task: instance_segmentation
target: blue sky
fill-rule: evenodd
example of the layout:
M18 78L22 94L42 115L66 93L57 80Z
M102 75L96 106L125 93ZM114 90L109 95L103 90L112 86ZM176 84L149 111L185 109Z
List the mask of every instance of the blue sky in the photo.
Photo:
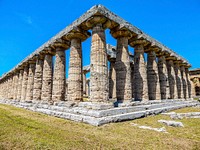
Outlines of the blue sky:
M142 30L154 38L166 45L185 58L192 64L193 68L200 68L200 0L194 0L148 0L91 0L42 0L38 1L30 0L0 0L0 76L4 73L10 70L31 53L57 33L68 25L84 13L94 5L97 4L102 4L113 12ZM89 62L90 42L91 38L83 43L83 64L88 66ZM108 33L106 36L108 43L115 45L116 41ZM68 62L69 50L66 51L67 57L67 66ZM129 50L133 52L133 49ZM106 32L109 33L108 29Z

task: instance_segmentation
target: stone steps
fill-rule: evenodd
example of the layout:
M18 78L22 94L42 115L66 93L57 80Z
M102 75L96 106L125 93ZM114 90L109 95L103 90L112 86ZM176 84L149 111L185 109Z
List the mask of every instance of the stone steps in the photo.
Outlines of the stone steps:
M39 102L22 102L10 100L0 100L0 104L1 103L17 106L16 107L24 108L32 111L39 112L49 115L67 119L80 122L88 123L92 125L97 126L108 123L135 119L148 116L149 115L155 115L164 112L185 107L194 106L200 104L196 101L190 101L192 100L186 101L175 100L171 101L171 100L167 101L153 102L143 103L141 106L141 103L135 104L134 105L136 106L129 106L129 107L125 105L124 107L112 107L112 109L109 105L105 104L107 109L100 110L95 108L101 108L100 107L100 105L97 107L91 107L87 108L85 104L81 106L77 105L73 107L72 107L66 103L67 104L57 105L48 105L47 103ZM96 109L92 109L90 108L94 108Z

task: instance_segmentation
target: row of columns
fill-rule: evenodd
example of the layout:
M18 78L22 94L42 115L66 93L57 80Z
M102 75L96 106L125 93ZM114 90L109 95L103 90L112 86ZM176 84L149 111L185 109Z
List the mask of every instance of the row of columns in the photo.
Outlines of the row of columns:
M145 44L144 40L131 40L132 36L130 32L124 29L111 30L112 36L117 39L116 60L114 61L110 61L110 71L108 74L108 61L106 47L105 27L106 19L97 19L95 17L87 23L92 29L92 36L90 60L90 101L105 102L109 100L109 98L117 98L119 102L129 101L133 98L137 100L174 99L191 97L191 88L189 79L188 68L176 61L172 59L163 53L161 54L154 50L151 46L147 47ZM66 87L66 71L65 62L66 60L65 51L69 46L63 45L63 43L58 43L53 46L53 51L51 47L46 52L42 53L19 68L11 75L2 81L1 80L0 89L1 97L22 100L41 100L48 101L51 103L62 100L75 101L83 101L83 96L86 92L86 78L83 74L82 59L82 48L81 43L89 36L83 31L76 30L74 33L66 35L65 39L70 40L70 59L68 81L67 90ZM134 47L134 64L131 66L129 55L128 45ZM144 53L148 53L146 64ZM53 68L53 55L55 55L55 64Z

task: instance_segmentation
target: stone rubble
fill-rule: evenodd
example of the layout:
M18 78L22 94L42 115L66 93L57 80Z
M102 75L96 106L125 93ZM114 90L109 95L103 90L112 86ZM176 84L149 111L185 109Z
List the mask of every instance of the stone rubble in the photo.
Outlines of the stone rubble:
M158 122L164 124L168 126L177 127L184 127L183 123L175 121L167 120L158 120Z
M167 133L169 132L167 132L165 127L159 128L155 128L148 126L141 126L137 124L133 123L130 124L133 126L138 126L138 128L151 130L159 132Z

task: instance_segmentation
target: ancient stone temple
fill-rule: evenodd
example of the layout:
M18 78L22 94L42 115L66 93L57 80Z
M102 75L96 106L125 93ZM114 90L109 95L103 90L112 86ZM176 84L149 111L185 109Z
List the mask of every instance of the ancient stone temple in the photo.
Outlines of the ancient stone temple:
M62 114L60 117L81 121L97 125L105 123L100 123L101 119L95 122L95 118L127 113L131 113L133 109L123 110L119 114L114 107L122 107L128 105L133 106L137 101L146 104L158 102L162 103L167 102L165 105L175 106L181 100L186 102L192 98L190 78L188 70L191 66L189 62L161 43L151 37L136 27L116 15L101 5L96 5L89 10L78 19L57 34L27 57L14 68L0 78L0 99L4 99L8 103L8 99L16 105L25 106L33 110L43 112L51 115L60 116L50 111L61 111L61 106L65 108L68 114ZM89 59L82 57L82 42L91 37L90 57L90 65L83 67L83 59ZM107 44L105 30L109 30L112 37L116 39L117 45L113 46ZM66 58L65 51L70 50L69 67L66 69ZM110 110L111 112L98 113L90 112L90 109L95 110ZM133 119L134 117L128 116L120 119L122 120ZM87 72L90 72L90 79L85 78ZM73 113L75 108L82 116ZM48 105L48 111L44 111L44 105ZM68 77L66 80L66 70L68 70ZM121 121L118 117L115 121ZM87 102L83 99L88 97ZM53 57L55 57L55 61L53 64ZM114 122L112 120L106 122ZM174 100L177 100L174 104Z

